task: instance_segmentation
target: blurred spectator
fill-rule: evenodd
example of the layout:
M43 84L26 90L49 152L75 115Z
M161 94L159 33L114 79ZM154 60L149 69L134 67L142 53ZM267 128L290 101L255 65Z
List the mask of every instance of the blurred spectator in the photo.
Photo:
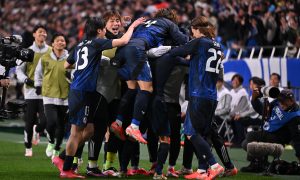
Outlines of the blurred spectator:
M53 1L45 0L34 0L22 1L12 0L8 1L2 0L0 11L0 35L5 36L12 34L21 34L27 31L32 32L32 27L38 24L46 25L49 30L50 39L54 32L61 32L67 35L69 40L69 49L82 37L83 23L88 16L99 16L108 10L119 10L122 16L132 16L133 19L143 15L149 16L154 13L159 9L168 7L176 10L179 15L179 25L186 27L189 21L196 16L202 15L207 16L210 20L218 28L218 34L222 40L222 44L235 48L260 45L287 45L299 47L300 43L299 32L299 14L300 0L289 0L285 1L279 0L266 1L262 0L253 1L249 0L209 0L191 0L187 1L179 0L150 0L146 1L140 0L106 0L102 1L94 0L79 0L75 1L67 0L57 0ZM293 55L295 50L291 48L287 56Z
M270 76L269 86L271 86L278 87L281 92L283 89L280 85L281 77L280 75L276 73L272 73ZM268 96L268 101L271 102L274 100L273 98L269 97Z
M269 85L272 86L278 87L280 91L284 89L280 86L281 76L280 75L276 73L272 73L270 76L270 80Z
M231 97L232 95L231 108L230 115L232 120L231 123L234 134L234 138L233 141L234 145L239 146L244 139L245 137L245 131L244 127L241 122L242 121L241 119L245 118L244 113L248 111L250 107L249 95L248 94L244 87L242 86L243 82L244 81L242 76L238 74L235 74L232 78L231 82L233 88L230 92Z
M221 78L219 78L216 85L217 89L218 103L215 113L216 118L219 118L223 120L228 118L230 111L232 98L229 91L224 85L224 80Z
M215 121L219 127L219 133L222 137L225 135L226 129L227 128L224 121L226 121L230 119L230 114L231 104L232 98L229 91L224 85L224 80L221 78L220 77L217 81L216 88L217 86L217 95L218 103L215 112Z

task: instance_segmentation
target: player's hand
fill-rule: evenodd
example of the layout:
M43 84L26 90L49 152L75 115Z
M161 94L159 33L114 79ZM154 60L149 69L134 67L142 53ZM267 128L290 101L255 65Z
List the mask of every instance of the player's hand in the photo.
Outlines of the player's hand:
M140 17L142 18L139 18L132 23L130 27L135 28L141 24L143 24L144 23L146 19L144 17Z
M1 87L5 87L8 88L10 84L10 80L8 79L1 79L0 81L0 85Z
M191 60L191 56L189 55L185 57L185 60Z
M29 86L34 86L34 81L29 78L28 78L26 79L25 79L24 83Z
M132 17L130 16L123 16L122 18L123 26L126 27L129 25L130 25L131 21L132 21Z

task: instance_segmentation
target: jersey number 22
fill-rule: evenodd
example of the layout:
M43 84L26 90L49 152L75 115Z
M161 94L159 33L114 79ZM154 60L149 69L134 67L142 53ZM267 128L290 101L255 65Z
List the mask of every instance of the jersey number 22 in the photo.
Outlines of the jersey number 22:
M214 56L212 56L207 59L206 65L206 69L205 69L206 71L215 73L219 74L219 68L221 61L222 52L219 50L213 49L215 48L211 48L207 51L214 54L212 55ZM217 63L213 63L213 62L217 60Z

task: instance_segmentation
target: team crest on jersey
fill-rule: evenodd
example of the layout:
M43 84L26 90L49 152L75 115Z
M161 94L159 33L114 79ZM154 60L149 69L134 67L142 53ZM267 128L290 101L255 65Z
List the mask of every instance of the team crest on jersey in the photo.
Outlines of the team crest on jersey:
M87 123L87 119L86 115L83 119L83 123L86 124Z
M219 47L220 49L220 44L218 42L214 41L213 40L213 44L215 47Z

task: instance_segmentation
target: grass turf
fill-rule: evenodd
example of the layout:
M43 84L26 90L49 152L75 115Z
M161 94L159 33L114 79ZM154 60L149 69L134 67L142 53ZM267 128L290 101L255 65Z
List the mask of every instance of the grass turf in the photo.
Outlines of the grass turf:
M23 136L19 134L6 133L0 132L0 180L13 179L41 179L45 180L50 179L57 179L59 174L57 169L52 165L50 159L45 156L46 141L43 137L42 144L33 147L33 157L29 158L24 157L24 146L22 142ZM221 178L225 180L228 179L253 179L257 180L262 179L287 179L291 180L296 179L300 179L300 177L294 176L281 176L265 177L259 174L239 173L237 176L228 178ZM235 165L239 168L248 164L248 163L245 159L246 155L244 151L240 149L230 149L229 152L233 161ZM140 167L147 169L150 167L147 150L145 146L141 144L141 156ZM289 161L295 160L294 152L290 150L286 150L282 158ZM86 159L87 155L86 148L83 155L84 159L84 164L80 170L81 173L84 174L87 161ZM152 179L152 177L142 176L136 176L132 177L127 178L129 179ZM181 168L180 164L182 161L182 151L177 162L177 169ZM193 167L196 167L197 162L194 156ZM103 162L103 154L101 153L99 162ZM116 163L114 167L119 167ZM108 178L111 179L120 179L118 178ZM100 163L100 167L102 166Z

